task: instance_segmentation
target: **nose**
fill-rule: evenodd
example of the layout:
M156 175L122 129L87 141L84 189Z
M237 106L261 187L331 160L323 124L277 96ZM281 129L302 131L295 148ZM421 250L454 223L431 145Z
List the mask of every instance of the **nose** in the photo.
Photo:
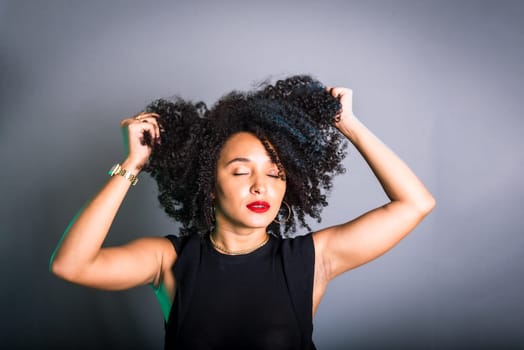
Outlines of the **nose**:
M264 194L266 191L266 185L263 176L256 176L253 178L253 182L250 189L251 193L258 195Z

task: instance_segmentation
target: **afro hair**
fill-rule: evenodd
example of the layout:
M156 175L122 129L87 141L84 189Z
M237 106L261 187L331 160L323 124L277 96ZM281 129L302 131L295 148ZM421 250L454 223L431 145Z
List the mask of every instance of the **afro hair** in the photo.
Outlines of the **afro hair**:
M268 232L281 237L294 236L298 224L310 230L306 220L307 215L320 223L322 210L327 204L326 197L332 186L332 177L345 171L341 163L346 154L347 141L334 126L342 108L339 100L331 95L324 85L306 74L277 81L274 85L267 82L248 92L234 91L224 96L209 110L203 102L193 103L180 98L155 100L145 110L159 114L160 143L155 145L145 170L154 178L158 185L160 204L168 215L182 224L180 235L205 234L214 227L213 202L212 194L215 188L217 163L222 147L230 136L238 132L250 132L259 138L273 161L285 175L286 189L284 200L290 207L293 214L287 221L288 212L284 210L268 227Z

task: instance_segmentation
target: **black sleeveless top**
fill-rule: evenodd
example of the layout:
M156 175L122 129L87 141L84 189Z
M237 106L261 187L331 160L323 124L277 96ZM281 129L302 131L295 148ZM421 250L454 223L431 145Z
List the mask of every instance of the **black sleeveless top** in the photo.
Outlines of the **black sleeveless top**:
M177 286L175 298L166 326L165 349L183 350L188 349L251 349L256 350L270 349L274 350L287 349L315 349L312 340L312 296L314 261L314 249L311 235L290 239L281 239L271 235L267 244L249 254L233 256L219 253L212 246L207 235L203 237L195 236L180 238L168 236L174 245L177 255L173 270Z

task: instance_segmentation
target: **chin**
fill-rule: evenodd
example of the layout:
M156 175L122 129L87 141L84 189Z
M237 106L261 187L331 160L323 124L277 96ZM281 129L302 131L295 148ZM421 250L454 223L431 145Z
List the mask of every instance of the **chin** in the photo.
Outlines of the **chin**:
M254 220L252 221L244 223L246 224L246 226L253 228L267 228L271 222L269 222L266 220Z

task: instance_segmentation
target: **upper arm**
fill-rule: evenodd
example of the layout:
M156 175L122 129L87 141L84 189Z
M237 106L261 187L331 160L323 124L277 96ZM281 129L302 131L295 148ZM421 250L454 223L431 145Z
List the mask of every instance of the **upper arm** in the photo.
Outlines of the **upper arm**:
M157 237L145 237L130 242L121 246L102 248L95 260L70 280L81 285L102 289L111 290L122 290L145 284L151 284L158 285L165 271L171 267L176 259L176 253L171 242L167 238Z
M370 211L355 219L343 224L327 228L314 233L315 250L319 256L319 262L324 265L323 269L326 273L326 278L329 280L344 272L364 264L382 255L394 246L412 230L430 210L421 210L415 206L400 202L393 201L388 204Z

